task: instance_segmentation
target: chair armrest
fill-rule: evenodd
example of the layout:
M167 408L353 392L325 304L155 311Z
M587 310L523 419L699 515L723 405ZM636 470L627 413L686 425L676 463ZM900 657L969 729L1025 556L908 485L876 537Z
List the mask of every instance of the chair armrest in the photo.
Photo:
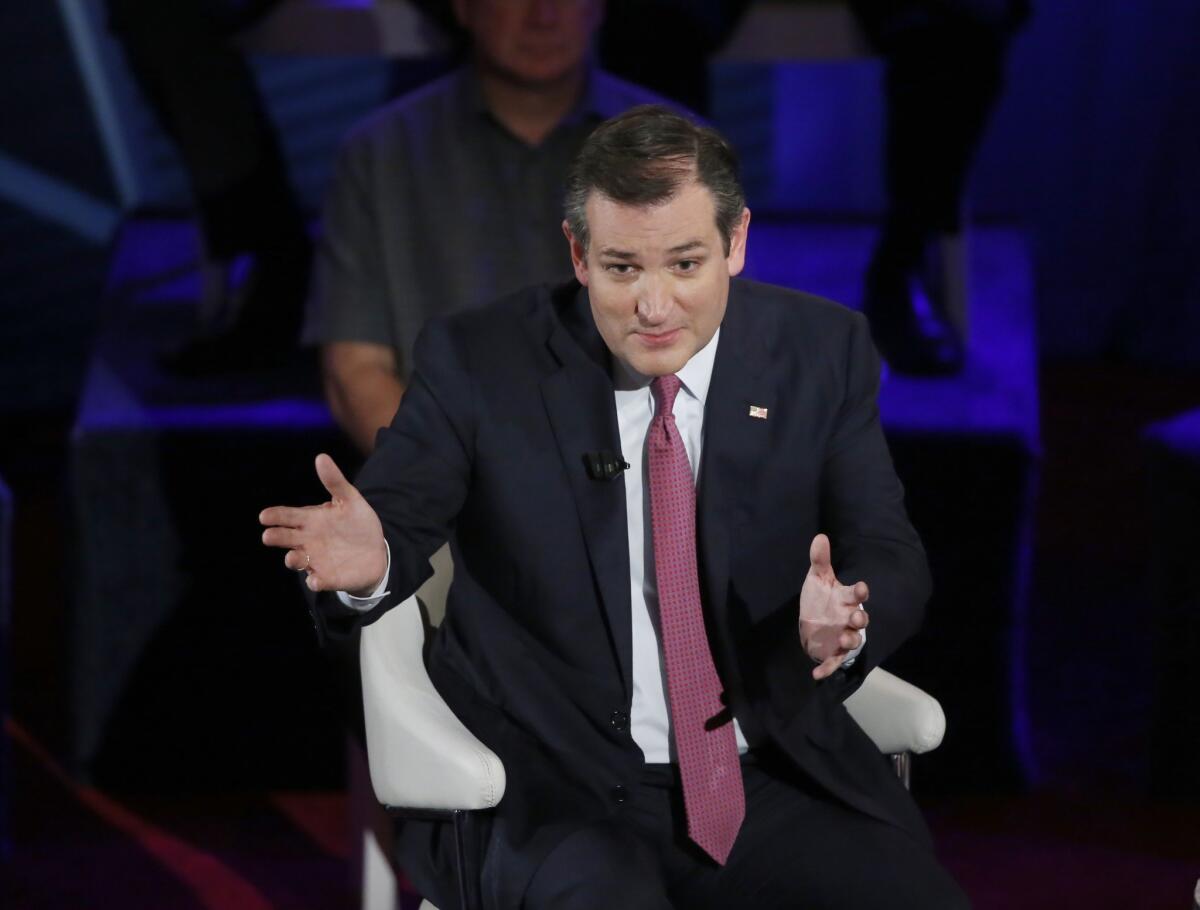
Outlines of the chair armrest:
M468 810L494 808L504 794L506 779L502 761L457 720L429 679L423 662L424 628L419 601L414 595L362 630L360 652L368 762L374 794L383 805L417 809Z
M919 754L931 751L939 746L944 736L946 723L944 713L938 701L923 691L880 668L876 668L867 677L859 688L844 704L854 719L884 754L894 754L908 752Z

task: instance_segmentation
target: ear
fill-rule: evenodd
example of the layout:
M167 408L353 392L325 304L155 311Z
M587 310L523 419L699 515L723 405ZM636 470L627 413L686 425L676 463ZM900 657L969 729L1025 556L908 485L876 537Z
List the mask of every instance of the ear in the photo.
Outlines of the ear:
M743 208L739 222L731 233L730 240L730 251L727 259L729 276L737 276L744 269L747 238L751 214L749 208Z
M568 242L574 274L581 285L588 286L589 275L586 255L586 251L571 231L568 221L564 220L562 224L562 230Z

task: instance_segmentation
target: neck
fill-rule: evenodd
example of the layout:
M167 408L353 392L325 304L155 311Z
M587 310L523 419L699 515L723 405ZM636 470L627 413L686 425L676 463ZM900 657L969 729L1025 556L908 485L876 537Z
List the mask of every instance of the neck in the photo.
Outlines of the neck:
M506 129L530 146L539 145L567 115L576 104L583 90L586 77L586 67L582 65L554 82L535 85L522 83L495 71L480 66L479 73L482 90L489 109Z

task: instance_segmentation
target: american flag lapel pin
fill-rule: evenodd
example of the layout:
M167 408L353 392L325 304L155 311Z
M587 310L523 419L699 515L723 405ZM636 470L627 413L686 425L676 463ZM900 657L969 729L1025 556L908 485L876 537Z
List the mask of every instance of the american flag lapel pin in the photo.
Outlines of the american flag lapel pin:
M749 417L766 420L768 416L768 408L755 405L750 405L749 410Z

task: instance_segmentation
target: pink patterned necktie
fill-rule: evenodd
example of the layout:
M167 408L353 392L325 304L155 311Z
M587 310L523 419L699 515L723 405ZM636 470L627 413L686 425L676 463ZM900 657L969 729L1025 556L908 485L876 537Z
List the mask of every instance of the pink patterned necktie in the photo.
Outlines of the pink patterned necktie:
M723 689L710 652L700 598L695 529L695 488L688 456L674 418L673 406L682 383L676 375L656 377L650 386L658 408L648 433L650 495L655 566L671 718L681 775L689 837L721 865L725 864L745 814L745 799L733 724L721 699ZM725 713L724 722L712 723L714 718Z

